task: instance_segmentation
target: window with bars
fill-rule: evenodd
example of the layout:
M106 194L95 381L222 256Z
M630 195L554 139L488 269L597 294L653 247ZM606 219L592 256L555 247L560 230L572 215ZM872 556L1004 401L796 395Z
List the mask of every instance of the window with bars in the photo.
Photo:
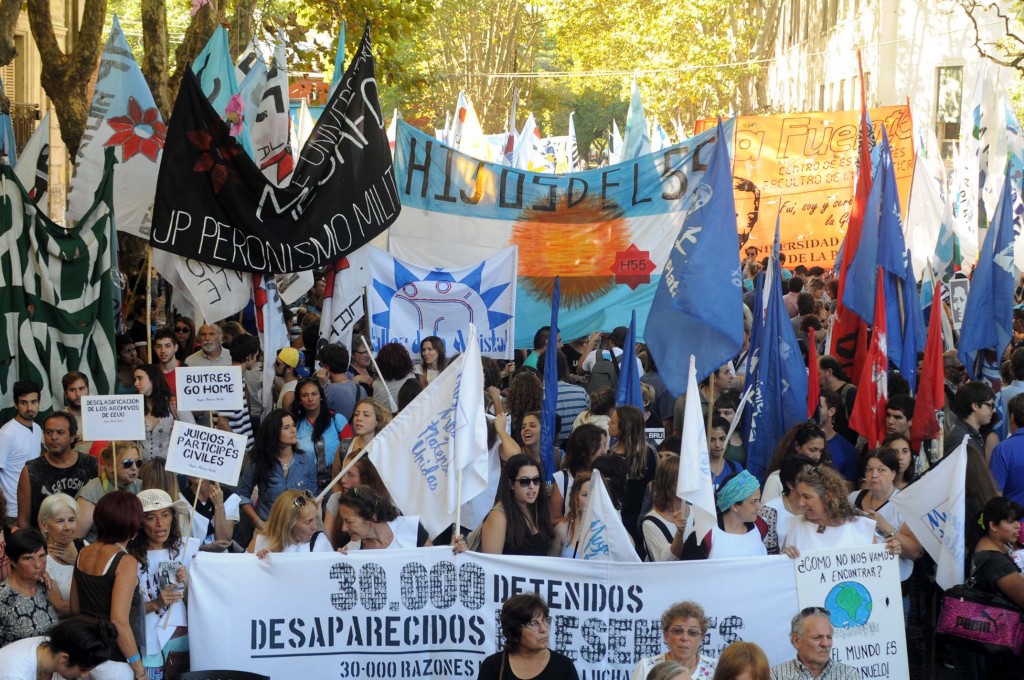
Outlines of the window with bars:
M941 66L936 68L936 87L935 114L936 136L939 142L941 155L944 160L951 160L954 146L960 136L963 81L963 66Z

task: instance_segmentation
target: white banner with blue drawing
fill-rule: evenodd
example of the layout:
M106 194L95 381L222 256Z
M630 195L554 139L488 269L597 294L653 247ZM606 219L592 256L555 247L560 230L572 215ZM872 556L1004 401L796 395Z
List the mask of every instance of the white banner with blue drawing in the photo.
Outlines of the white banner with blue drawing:
M482 355L494 358L513 359L515 330L514 319L516 296L517 247L511 246L472 266L458 269L429 268L398 259L384 251L373 248L370 253L372 284L369 294L372 339L375 352L388 342L398 342L407 348L414 358L419 358L420 341L433 335L442 339L448 359L465 350L468 340L466 333L471 323L476 325Z

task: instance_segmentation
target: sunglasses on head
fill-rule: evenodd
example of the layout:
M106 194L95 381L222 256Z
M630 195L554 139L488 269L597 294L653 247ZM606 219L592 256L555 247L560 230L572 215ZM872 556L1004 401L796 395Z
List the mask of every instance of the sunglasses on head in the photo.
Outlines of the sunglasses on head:
M124 469L129 469L133 467L141 468L142 464L142 459L125 459L121 461L121 463Z
M531 486L539 486L541 482L541 476L536 476L527 478L527 477L518 478L514 481L522 488L527 488Z
M294 505L296 507L302 507L306 505L307 501L315 501L315 497L312 492L308 490L303 490L302 495L295 498Z
M831 612L827 609L822 607L814 606L804 608L800 612L800 617L806 617L814 615L821 615L831 617Z

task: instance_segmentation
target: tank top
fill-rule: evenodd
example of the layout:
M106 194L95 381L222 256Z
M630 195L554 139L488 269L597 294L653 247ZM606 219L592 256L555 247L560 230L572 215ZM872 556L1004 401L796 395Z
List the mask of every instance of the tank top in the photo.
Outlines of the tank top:
M79 569L76 562L73 578L76 582L81 613L110 621L112 596L118 564L126 553L118 552L111 559L102 575L98 576L89 575ZM129 623L137 645L141 646L143 639L142 635L143 605L141 592L136 585L132 598L129 615ZM126 660L118 648L111 660L122 662Z

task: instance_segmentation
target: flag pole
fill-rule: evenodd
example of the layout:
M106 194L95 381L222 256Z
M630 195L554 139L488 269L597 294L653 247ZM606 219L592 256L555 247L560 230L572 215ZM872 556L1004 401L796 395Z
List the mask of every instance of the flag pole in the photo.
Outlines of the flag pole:
M145 267L145 274L147 279L146 288L146 331L147 353L147 363L152 363L152 277L151 273L152 269L152 245L147 246L147 257Z
M394 412L398 410L394 397L386 381L383 377L378 366L372 351L366 339L365 335L360 334L360 338L370 357L374 369L384 386L387 393L392 412Z
M355 457L339 471L338 475L329 482L315 499L318 505L324 497L344 476L366 453L369 445L362 448Z
M187 531L182 538L184 549L187 550L193 527L194 518L196 513L199 493L204 479L200 478L195 493ZM164 616L161 628L166 629L169 623L170 617L170 613L173 608L175 603L171 603ZM174 521L177 521L176 516Z
M456 483L457 487L456 504L456 509L454 535L459 535L462 533L461 528L461 513L463 484L463 476L461 467L457 467L456 472Z

